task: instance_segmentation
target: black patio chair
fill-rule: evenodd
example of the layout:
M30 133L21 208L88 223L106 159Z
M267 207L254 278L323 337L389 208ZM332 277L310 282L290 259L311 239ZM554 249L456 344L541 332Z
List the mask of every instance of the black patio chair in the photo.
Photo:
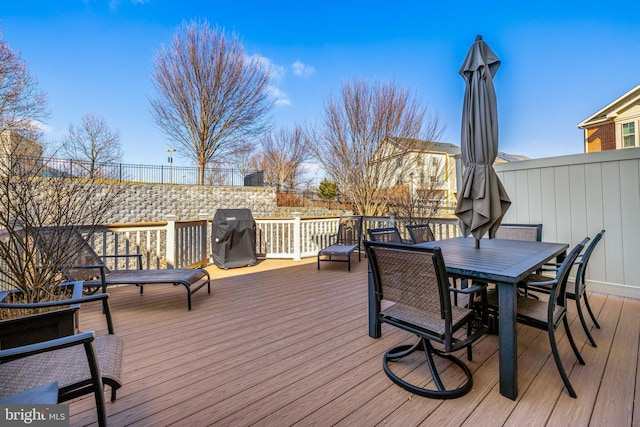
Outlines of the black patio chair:
M533 241L542 241L542 224L509 223L502 224L502 222L496 231L495 238L512 240ZM490 328L491 332L496 332L496 324L492 320L490 323ZM524 295L528 297L528 289L523 288ZM540 269L538 273L543 272ZM537 298L534 294L533 298Z
M19 395L18 403L39 403L43 392L39 391L57 382L57 403L65 402L90 393L94 394L99 426L106 426L106 416L103 383L111 387L111 402L115 401L117 391L122 385L123 340L115 335L107 298L109 294L98 294L78 298L49 302L29 304L0 303L0 308L19 310L33 308L51 307L95 301L102 301L103 309L106 318L108 334L97 335L91 331L24 346L0 350L0 402L7 403L15 402L15 398Z
M347 262L349 272L351 268L351 256L354 251L358 250L358 261L361 261L360 247L362 240L362 226L363 216L345 216L340 218L339 223L338 230L335 235L330 236L331 244L318 252L317 259L317 267L319 271L321 261L334 262Z
M566 288L570 270L578 256L589 239L585 238L582 242L576 245L566 257L558 269L554 278L548 278L544 281L533 280L521 283L529 287L544 287L549 289L549 300L545 301L526 297L518 293L517 300L517 322L528 326L547 331L554 359L565 386L571 397L576 398L577 396L571 384L561 361L555 337L555 331L562 321L567 338L579 363L584 365L585 363L573 339L566 315ZM493 289L488 291L488 308L495 310L494 315L500 316L497 312L498 302L497 291Z
M406 227L411 239L411 242L415 244L419 243L435 241L436 240L432 230L429 224L425 223L426 224L421 224L407 225Z
M203 268L187 269L142 269L142 254L114 255L98 255L76 227L49 227L38 233L42 250L46 250L51 245L55 246L60 244L50 241L64 241L72 256L60 261L58 266L68 281L82 281L88 294L100 290L105 294L107 286L127 284L137 285L140 289L140 294L143 294L144 285L157 284L172 284L176 286L181 285L185 287L187 291L188 310L192 309L191 296L205 285L210 295L211 292L210 274ZM136 269L109 269L103 259L108 259L121 259L136 258Z
M399 231L397 227L385 227L383 228L367 229L367 233L370 241L380 242L384 242L403 243L402 238Z
M482 336L487 329L481 315L473 309L453 306L450 299L450 289L442 253L439 248L421 248L413 245L365 241L364 245L370 262L376 300L379 308L384 299L386 308L379 311L379 320L417 335L419 341L414 344L406 344L394 347L387 351L383 358L383 368L388 377L398 385L413 393L430 398L447 399L459 397L471 390L473 380L471 372L465 363L450 353L466 348L468 360L472 360L472 343ZM428 388L410 383L393 372L389 362L401 362L403 358L417 350L423 351L436 388ZM461 384L457 381L450 388L444 385L437 368L434 356L446 359L459 368L467 379ZM476 285L456 292L468 294L479 293L486 296L486 285ZM432 341L442 344L442 350L434 348Z
M594 347L598 347L586 322L582 307L581 300L584 300L585 306L595 327L599 329L601 328L590 306L586 290L586 277L587 265L592 254L595 248L604 235L605 230L601 230L591 241L582 254L580 254L574 264L578 267L575 278L574 287L568 287L566 293L567 299L574 300L576 303L578 313L581 324L590 343ZM541 282L550 281L549 277L543 274L537 274L526 277L525 282ZM550 287L546 286L537 286L529 288L527 285L528 289L534 292L550 293Z

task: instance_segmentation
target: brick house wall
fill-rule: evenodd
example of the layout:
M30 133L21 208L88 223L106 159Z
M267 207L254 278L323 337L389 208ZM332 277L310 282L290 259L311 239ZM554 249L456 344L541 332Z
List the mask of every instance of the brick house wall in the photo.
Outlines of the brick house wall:
M604 123L600 125L586 129L587 133L587 153L609 150L615 150L616 146L615 123L611 122L609 123Z

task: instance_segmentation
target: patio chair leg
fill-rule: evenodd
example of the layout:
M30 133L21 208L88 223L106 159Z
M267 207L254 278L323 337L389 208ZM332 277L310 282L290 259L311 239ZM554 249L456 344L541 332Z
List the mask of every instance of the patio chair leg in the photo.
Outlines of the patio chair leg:
M580 353L578 349L572 336L568 321L566 317L566 315L563 319L563 323L565 328L565 330L567 337L575 355L581 365L585 365L585 362Z
M596 328L600 329L601 328L596 318L593 313L589 303L588 300L587 294L585 291L584 296L585 305L594 324Z
M555 334L553 329L553 325L549 325L549 338L553 356L558 370L562 378L564 384L569 394L573 398L577 398L577 395L570 382L562 363L557 347L555 338Z
M595 341L592 336L588 326L586 323L581 306L580 298L577 294L575 297L579 318L584 331L589 341L593 347L597 347L597 345Z
M444 391L446 390L437 370L435 362L433 358L433 348L429 341L422 337L421 342L421 346L425 354L428 367L433 378L435 384L439 391Z
M383 367L386 374L392 381L406 390L412 393L425 397L437 399L450 399L459 397L468 393L472 387L472 377L470 369L459 359L449 354L443 353L434 348L426 338L421 338L415 345L407 344L398 346L391 349L385 353L383 360ZM428 389L417 386L407 382L393 373L389 367L388 362L400 359L414 352L416 350L424 350L427 361L432 377L437 389ZM433 358L434 355L447 359L460 368L466 376L466 381L457 388L448 390L444 386L437 371L436 364Z

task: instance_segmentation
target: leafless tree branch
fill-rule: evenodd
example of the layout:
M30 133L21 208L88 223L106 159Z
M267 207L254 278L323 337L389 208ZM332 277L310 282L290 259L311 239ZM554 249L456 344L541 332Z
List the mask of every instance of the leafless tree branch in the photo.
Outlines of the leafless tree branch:
M323 119L317 128L310 130L310 149L331 180L336 183L341 194L353 202L358 213L366 215L377 215L386 214L390 203L390 191L380 191L400 184L412 167L413 158L408 155L413 148L413 142L420 139L433 140L441 135L442 127L436 117L427 117L427 110L411 92L402 88L394 81L388 83L372 82L357 79L352 82L344 83L339 97L330 96L325 105Z
M169 139L175 142L200 168L200 183L204 183L204 169L215 156L223 153L231 142L238 139L250 139L264 132L268 127L267 113L271 110L273 102L269 95L270 71L264 67L259 57L246 55L244 46L235 34L228 35L219 28L211 28L207 22L184 23L173 38L170 47L162 48L156 56L154 69L151 78L159 97L150 101L153 118Z
M22 60L19 52L13 51L5 40L0 29L0 134L8 130L22 135L33 141L37 141L41 133L38 123L48 116L46 95L40 90L36 79L29 71L26 62Z
M301 127L296 127L292 130L281 129L277 132L271 132L266 134L260 139L261 151L257 157L255 164L256 168L264 171L266 181L276 186L279 192L282 188L295 189L299 184L304 171L303 164L309 158L306 139Z
M106 120L94 114L85 114L81 119L80 123L76 125L71 125L64 138L59 151L61 155L73 160L84 161L79 166L84 166L86 161L86 171L89 178L93 179L99 176L99 165L103 163L113 163L120 162L122 158L122 152L119 131L111 129L107 124Z

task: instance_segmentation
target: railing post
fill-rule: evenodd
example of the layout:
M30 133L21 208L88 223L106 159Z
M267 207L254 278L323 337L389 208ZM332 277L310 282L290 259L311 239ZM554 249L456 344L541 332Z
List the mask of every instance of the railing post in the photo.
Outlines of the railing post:
M301 212L293 212L294 220L294 230L293 234L294 238L293 244L294 248L293 260L301 260L301 254L302 250L301 245Z
M390 213L390 225L391 227L395 227L396 225L395 215L394 213Z
M207 259L209 263L213 263L213 256L210 238L212 235L213 230L212 229L213 225L212 216L209 212L201 209L198 213L198 218L207 221L204 228L202 232L202 238L204 243L203 254L203 259ZM211 219L211 221L208 220Z
M176 226L176 222L179 218L175 215L167 215L166 218L167 223L166 234L166 269L174 269L176 266L176 260L177 256L176 251L177 237Z

